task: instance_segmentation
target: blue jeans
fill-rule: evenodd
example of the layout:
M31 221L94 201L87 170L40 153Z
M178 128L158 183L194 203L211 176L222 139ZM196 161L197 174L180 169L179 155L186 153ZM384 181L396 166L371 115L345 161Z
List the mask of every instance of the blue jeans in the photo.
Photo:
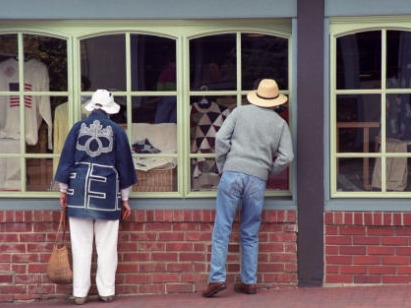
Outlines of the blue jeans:
M226 262L228 250L229 239L232 229L232 225L238 206L242 200L241 213L240 229L241 251L241 270L240 277L242 282L248 284L257 284L258 252L258 233L261 222L261 217L264 201L264 194L266 186L266 181L256 177L241 173L235 172L224 172L219 183L218 187L216 203L216 214L212 238L212 250L210 266L209 282L220 282L226 280Z

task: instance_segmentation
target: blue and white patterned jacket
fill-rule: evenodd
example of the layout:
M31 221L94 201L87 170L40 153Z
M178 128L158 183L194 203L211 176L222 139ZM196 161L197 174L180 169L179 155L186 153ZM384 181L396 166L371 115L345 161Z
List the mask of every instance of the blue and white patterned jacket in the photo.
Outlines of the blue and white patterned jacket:
M73 125L66 139L54 180L68 185L67 200L68 216L98 219L116 220L120 218L122 205L121 198L121 190L129 187L137 182L135 169L127 136L123 128L111 120L105 112L96 110L91 113L88 118Z

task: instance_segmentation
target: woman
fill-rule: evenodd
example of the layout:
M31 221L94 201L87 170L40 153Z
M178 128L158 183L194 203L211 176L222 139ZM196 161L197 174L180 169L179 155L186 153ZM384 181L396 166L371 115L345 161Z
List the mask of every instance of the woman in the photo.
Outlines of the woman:
M120 218L126 219L131 215L131 210L128 200L130 188L137 180L128 139L124 129L109 118L110 114L118 113L120 107L114 100L112 93L106 90L97 90L93 95L90 103L85 106L86 110L92 112L87 118L74 124L66 139L55 176L55 180L60 183L60 206L66 207L69 219L71 243L73 258L73 295L75 304L81 305L86 302L91 283L90 276L93 246L93 238L95 238L97 256L97 263L96 284L100 299L106 302L110 302L114 299L115 291L115 276L118 262L117 251L118 231Z

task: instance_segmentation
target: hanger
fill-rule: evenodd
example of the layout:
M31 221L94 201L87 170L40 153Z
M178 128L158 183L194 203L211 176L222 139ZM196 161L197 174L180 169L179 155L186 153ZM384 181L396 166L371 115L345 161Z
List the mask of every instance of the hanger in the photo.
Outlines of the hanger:
M209 102L203 94L203 96L201 100L200 99L199 105L200 107L205 108L209 107L210 103ZM200 90L204 91L208 91L208 87L206 85L202 85L204 86L201 86Z

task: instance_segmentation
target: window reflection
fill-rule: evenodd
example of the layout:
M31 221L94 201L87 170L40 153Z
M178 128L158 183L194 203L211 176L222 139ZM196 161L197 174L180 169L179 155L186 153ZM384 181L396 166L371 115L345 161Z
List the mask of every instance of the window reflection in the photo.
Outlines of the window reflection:
M387 31L387 88L410 88L411 82L411 33L404 31Z
M227 34L223 35L210 36L194 39L190 41L190 90L200 90L201 88L211 90L232 90L236 89L236 38L234 34Z
M131 37L131 54L132 76L132 91L176 91L176 44L175 40L156 36L132 34Z
M241 36L241 50L242 72L242 88L246 90L255 89L258 82L261 78L271 78L276 80L281 90L285 90L288 89L288 40L283 38L268 35L248 33Z
M361 89L380 88L381 84L381 31L368 31L370 32L358 33L341 37L337 39L337 89Z
M90 90L94 91L98 89L102 89L122 91L126 90L126 64L125 41L125 34L119 34L117 35L109 35L96 37L85 39L80 42L81 54L81 75L86 77L90 82Z

